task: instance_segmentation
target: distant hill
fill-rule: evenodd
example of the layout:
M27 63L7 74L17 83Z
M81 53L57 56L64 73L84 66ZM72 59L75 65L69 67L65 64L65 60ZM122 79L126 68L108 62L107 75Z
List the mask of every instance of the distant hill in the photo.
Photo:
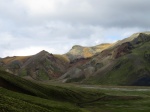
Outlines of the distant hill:
M53 80L61 82L68 82L66 83L76 82L90 84L118 85L133 85L146 86L150 85L150 32L142 32L140 33L135 33L129 37L111 44L101 44L96 46L90 47L85 47L77 45L73 46L70 51L63 55L54 55L44 51L39 52L39 53L32 56L22 57L8 57L0 59L0 63L1 69L19 76L32 80L41 80L39 81Z
M68 60L72 61L76 59L84 58L88 58L93 56L97 54L98 53L99 53L105 49L109 48L112 44L106 43L108 44L101 44L96 46L90 47L86 47L78 45L73 46L71 50L67 53L65 55L70 59Z

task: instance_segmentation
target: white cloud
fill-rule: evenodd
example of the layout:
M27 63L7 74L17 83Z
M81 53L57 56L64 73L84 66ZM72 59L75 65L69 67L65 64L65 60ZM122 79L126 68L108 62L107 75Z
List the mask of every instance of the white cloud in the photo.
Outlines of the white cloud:
M13 4L14 3L18 8L18 5L20 5L22 10L23 9L30 15L28 16L35 17L39 17L43 18L47 17L52 18L56 18L58 17L65 18L65 16L71 15L71 16L75 15L74 17L78 15L83 16L80 14L84 14L84 15L88 13L88 14L92 11L92 7L93 8L89 2L90 1L84 0L53 0L14 0Z
M9 41L13 40L13 39L12 35L7 32L4 32L0 34L1 41Z
M55 52L55 49L42 46L30 46L32 47L27 47L19 49L12 50L8 50L4 51L2 55L3 57L8 56L26 56L33 55L43 50L47 50L49 52Z
M65 53L69 51L73 45L92 46L103 43L111 43L116 41L119 39L127 37L131 35L132 33L140 31L140 29L136 28L132 29L128 28L124 29L114 28L104 28L100 26L87 25L83 25L79 24L80 25L75 25L63 22L53 22L43 26L25 27L22 28L14 31L14 33L4 33L0 35L1 40L0 44L1 46L0 50L3 51L0 54L3 57L7 56L22 55L30 55L35 54L41 51L42 50L46 50L51 53L57 54L61 54Z
M115 42L116 40L124 38L129 36L133 33L141 31L149 30L150 21L150 17L149 13L150 7L149 8L150 1L146 0L110 0L0 0L0 40L0 56L4 56L11 55L9 56L18 55L30 55L38 52L44 49L48 51L53 53L57 53L61 54L67 52L73 45L77 44L79 45L90 46L102 43L111 42Z
M42 16L47 14L50 13L52 14L55 13L56 9L56 1L58 0L54 1L56 0L19 0L15 1L18 2L23 6L25 6L23 7L27 9L27 10L31 17L33 15L40 16L38 15Z

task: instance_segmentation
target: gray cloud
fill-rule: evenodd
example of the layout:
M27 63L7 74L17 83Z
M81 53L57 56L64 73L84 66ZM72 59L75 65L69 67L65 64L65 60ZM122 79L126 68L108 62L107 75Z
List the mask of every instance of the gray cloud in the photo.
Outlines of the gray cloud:
M150 22L150 16L149 12L150 8L149 6L150 2L149 0L89 0L0 0L0 40L0 58L8 55L30 55L36 53L40 50L44 49L50 52L55 53L64 53L68 51L74 44L78 44L86 46L90 46L102 43L103 42L113 42L119 39L125 38L133 33L141 31L149 30Z

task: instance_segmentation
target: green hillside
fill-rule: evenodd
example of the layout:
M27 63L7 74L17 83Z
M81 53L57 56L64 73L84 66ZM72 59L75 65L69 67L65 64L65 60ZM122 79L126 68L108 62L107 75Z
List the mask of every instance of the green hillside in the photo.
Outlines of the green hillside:
M148 43L145 43L141 46L137 48L136 48L131 51L132 53L123 57L122 57L118 60L117 64L112 71L111 71L106 74L107 80L105 83L109 82L113 84L122 85L137 85L146 86L150 86L150 63L149 59L150 57L146 57L145 54L150 48L150 42L146 42ZM104 83L103 80L102 83Z
M54 85L45 85L32 82L29 81L13 75L3 71L0 71L0 112L30 112L28 111L35 112L100 112L104 112L108 110L110 110L110 112L115 112L120 110L119 106L118 105L126 107L128 104L129 108L124 110L133 110L133 108L138 112L142 112L140 111L139 111L134 107L136 103L143 101L149 97L140 95L139 93L136 95L131 94L126 94L114 95L113 92L107 93L109 92L99 90L82 88L78 86L64 86L57 84L57 86L53 84ZM143 109L147 112L150 108L149 107L147 107ZM146 102L147 105L149 105L149 102ZM129 104L133 102L133 105Z
M100 74L103 72L97 72L96 76L93 77L86 81L87 82L95 84L113 85L128 85L145 86L150 86L150 41L148 40L146 41L141 41L140 43L136 44L132 43L135 41L131 42L131 43L133 47L127 54L120 57L114 60L111 65L111 68L107 69L108 70L104 72L106 73ZM148 38L150 38L149 36Z
M35 112L87 112L82 109L80 109L77 105L78 103L86 101L92 100L95 98L100 97L104 94L98 93L99 94L95 93L91 94L87 90L87 93L85 94L86 91L79 91L75 89L74 90L65 88L64 87L48 85L44 85L31 82L21 78L5 72L4 71L0 71L0 111L3 112L10 112L8 111L15 112L26 112L30 111ZM97 95L95 96L93 96L93 94ZM88 98L89 96L89 100Z
M31 96L24 94L22 94L14 92L1 88L0 89L0 111L3 112L30 112L28 111L35 112L87 112L83 110L78 108L75 106L69 103L62 102L51 100L44 99L37 97Z

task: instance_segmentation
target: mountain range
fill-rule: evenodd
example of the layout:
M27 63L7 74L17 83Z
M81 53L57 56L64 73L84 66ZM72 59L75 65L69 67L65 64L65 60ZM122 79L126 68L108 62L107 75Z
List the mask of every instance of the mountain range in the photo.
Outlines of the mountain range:
M68 83L75 83L73 82L79 83L90 84L113 85L123 85L127 86L131 85L148 86L150 85L150 32L139 32L141 33L136 33L127 38L118 41L114 43L106 43L95 46L90 47L86 47L78 45L73 46L70 51L65 54L61 55L52 54L44 50L34 55L30 56L16 56L10 57L0 58L0 69L10 73L24 78L29 80L44 81L52 81Z

